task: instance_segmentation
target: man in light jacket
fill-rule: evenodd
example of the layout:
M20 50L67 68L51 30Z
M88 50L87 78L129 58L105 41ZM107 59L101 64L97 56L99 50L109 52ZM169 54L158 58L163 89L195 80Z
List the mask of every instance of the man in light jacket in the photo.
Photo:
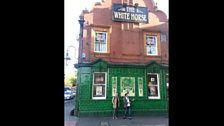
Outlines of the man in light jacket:
M113 95L112 102L114 111L113 112L113 119L118 119L118 108L120 107L119 98L117 93L116 92L114 97Z

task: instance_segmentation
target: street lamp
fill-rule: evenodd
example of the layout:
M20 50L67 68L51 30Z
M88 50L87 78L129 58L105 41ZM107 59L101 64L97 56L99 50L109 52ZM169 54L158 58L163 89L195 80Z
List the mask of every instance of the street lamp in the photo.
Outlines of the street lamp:
M68 66L68 61L72 59L69 57L68 49L66 53L66 59L65 57L66 62L66 66Z
M66 61L66 66L68 66L68 61L72 60L71 59L69 56L69 51L68 53L69 49L69 48L73 47L75 50L75 55L74 59L76 59L76 47L72 46L68 46L66 52L66 57L64 58Z

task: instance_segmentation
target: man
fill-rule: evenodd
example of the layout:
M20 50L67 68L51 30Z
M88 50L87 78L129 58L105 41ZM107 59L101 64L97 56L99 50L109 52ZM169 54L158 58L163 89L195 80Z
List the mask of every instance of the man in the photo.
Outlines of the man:
M124 102L124 106L125 112L124 119L126 119L127 118L127 114L128 114L128 119L132 119L131 114L131 103L129 97L128 98L127 94L126 92L123 100Z
M114 111L113 112L113 119L118 119L118 109L120 105L119 104L119 98L117 93L116 92L114 97L113 95L112 102Z

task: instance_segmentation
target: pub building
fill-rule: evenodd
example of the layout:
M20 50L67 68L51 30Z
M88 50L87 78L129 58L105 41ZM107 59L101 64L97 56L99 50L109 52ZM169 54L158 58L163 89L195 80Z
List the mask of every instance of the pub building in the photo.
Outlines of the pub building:
M166 15L163 11L159 10L153 0L101 0L103 1L94 3L91 10L82 10L79 21L80 26L79 43L79 54L78 63L74 65L78 69L75 105L75 115L79 117L84 116L112 116L113 109L112 104L112 98L117 91L120 100L119 116L123 116L124 112L123 105L123 98L125 93L127 93L131 100L132 115L137 115L168 114L168 88L169 84L168 79L169 72L168 71L168 20Z

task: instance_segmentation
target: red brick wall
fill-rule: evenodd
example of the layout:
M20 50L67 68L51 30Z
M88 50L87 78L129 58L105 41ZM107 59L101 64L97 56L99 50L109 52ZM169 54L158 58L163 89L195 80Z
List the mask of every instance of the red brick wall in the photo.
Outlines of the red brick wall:
M168 27L164 26L165 25L157 26L162 22L168 23L167 17L163 12L159 11L155 11L153 8L153 3L149 0L134 0L133 3L139 3L139 6L147 6L149 10L149 24L145 25L143 24L134 23L120 22L116 22L112 21L112 12L111 8L113 3L120 3L124 0L105 0L101 5L93 6L92 10L84 13L85 25L83 35L84 36L83 43L83 51L87 56L82 60L85 62L89 62L93 61L98 58L102 58L107 61L116 62L144 63L147 63L153 60L159 62L163 62L167 63L169 55L168 50L168 36L167 41L159 42L159 56L146 56L145 52L144 39L144 33L151 32L160 34L161 31L168 35ZM93 35L92 30L95 28L107 29L110 35L108 39L110 40L108 44L109 52L105 54L94 53L93 48ZM148 28L147 25L151 25ZM155 28L151 26L156 26Z

